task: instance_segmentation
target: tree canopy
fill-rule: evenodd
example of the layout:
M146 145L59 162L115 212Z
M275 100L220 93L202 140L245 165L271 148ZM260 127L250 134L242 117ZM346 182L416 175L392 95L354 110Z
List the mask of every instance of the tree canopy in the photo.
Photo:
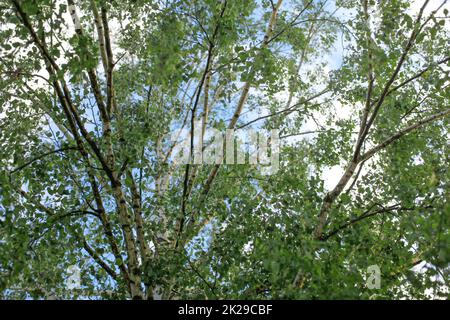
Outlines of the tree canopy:
M449 115L449 6L445 0L243 0L0 0L0 294L3 298L188 299L388 299L446 297L448 293L450 200ZM201 142L200 153L215 143L208 130L222 133L277 132L277 138L269 138L268 145L279 142L278 169L268 175L262 163L235 164L224 161L229 149L214 163L172 161L181 140L188 142L188 160L194 160L194 144ZM380 271L381 286L369 289L367 268L376 265ZM73 265L80 269L80 285L73 289L66 285Z

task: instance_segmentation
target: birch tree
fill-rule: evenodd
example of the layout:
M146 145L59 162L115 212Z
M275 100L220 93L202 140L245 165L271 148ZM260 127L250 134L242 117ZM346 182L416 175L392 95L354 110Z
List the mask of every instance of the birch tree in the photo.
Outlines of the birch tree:
M132 0L118 1L90 0L0 0L0 290L2 298L203 299L331 299L338 298L371 299L446 297L449 259L449 62L448 1L368 0L244 0ZM198 143L201 153L214 143L210 131L239 135L252 130L259 133L277 130L280 147L278 172L265 175L262 163L235 164L225 160L229 149L214 164L195 161ZM379 289L367 287L368 267L375 265L382 271ZM187 163L173 162L181 141L187 142ZM79 286L66 286L75 265L80 270Z

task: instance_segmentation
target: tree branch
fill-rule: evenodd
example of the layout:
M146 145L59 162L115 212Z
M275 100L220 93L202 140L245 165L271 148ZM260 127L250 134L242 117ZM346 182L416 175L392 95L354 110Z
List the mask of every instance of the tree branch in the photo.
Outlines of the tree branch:
M10 171L11 174L15 173L21 170L35 162L44 158L47 156L57 153L70 150L78 150L78 148L73 146L69 146L71 147L65 147L50 151L40 155L28 161L22 165Z

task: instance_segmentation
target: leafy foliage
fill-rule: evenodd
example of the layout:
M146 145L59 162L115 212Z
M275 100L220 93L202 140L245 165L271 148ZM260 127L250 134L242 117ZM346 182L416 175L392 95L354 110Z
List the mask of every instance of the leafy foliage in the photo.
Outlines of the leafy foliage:
M0 0L0 292L3 298L202 299L236 298L251 299L378 299L446 297L449 265L449 97L448 5L439 1L375 0L308 1L304 0L252 1L211 0L127 1ZM260 165L203 164L175 165L169 161L175 150L169 134L182 129L192 130L196 119L217 130L279 129L281 143L279 172L264 176ZM373 291L366 287L367 266L378 265L382 271L381 288ZM68 289L69 266L81 268L81 288Z

